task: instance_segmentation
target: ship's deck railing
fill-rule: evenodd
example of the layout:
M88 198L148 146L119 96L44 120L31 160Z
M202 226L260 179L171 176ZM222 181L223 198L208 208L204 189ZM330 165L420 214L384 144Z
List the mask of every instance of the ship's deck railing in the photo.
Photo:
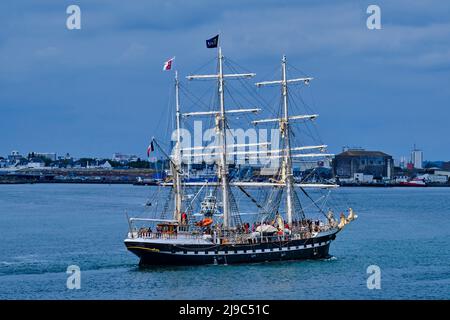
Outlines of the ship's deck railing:
M177 238L177 234L173 234L157 232L142 232L137 234L138 238L149 239L175 239Z
M183 231L170 233L166 232L154 232L150 231L146 228L136 229L131 233L129 234L130 238L155 239L177 239L181 238L186 239L208 240L214 243L229 244L243 244L266 243L285 241L294 240L307 239L312 237L313 232L325 232L333 228L329 225L322 225L315 229L311 230L306 227L297 227L292 228L290 234L258 235L255 236L252 232L245 233L229 231L218 230L207 233Z
M265 235L253 237L249 236L251 235L237 236L232 238L226 237L222 238L222 243L243 244L253 244L266 243L281 242L285 241L294 240L306 239L311 238L311 232L305 232L303 233L296 233L289 235L285 234L281 235Z
M143 228L140 230L134 230L130 235L129 233L130 238L154 239L176 239L180 238L187 239L204 239L204 235L199 233L181 232L172 233L164 232L152 232L145 229L147 228Z

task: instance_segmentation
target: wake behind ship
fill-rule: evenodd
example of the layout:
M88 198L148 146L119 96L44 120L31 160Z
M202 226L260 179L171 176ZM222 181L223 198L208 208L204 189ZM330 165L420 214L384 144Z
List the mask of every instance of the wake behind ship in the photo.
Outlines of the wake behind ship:
M217 99L208 111L201 111L181 113L180 108L180 81L175 73L175 106L176 144L168 158L171 166L171 179L158 186L153 197L154 209L150 217L129 218L129 231L125 241L126 248L139 257L141 265L229 264L286 260L319 259L328 257L331 243L345 226L357 217L350 207L347 216L340 209L340 218L336 219L331 204L335 201L331 194L338 186L328 181L319 181L312 165L333 156L324 152L327 146L323 144L309 145L293 145L296 140L302 141L301 135L293 130L294 121L301 126L317 118L317 114L290 115L291 102L290 87L297 85L308 85L312 77L287 78L287 61L284 55L281 64L281 79L256 83L256 87L277 86L281 88L280 110L275 118L251 121L254 126L266 125L275 127L279 134L279 147L268 148L269 143L238 143L231 141L227 133L232 124L231 116L259 113L261 108L228 109L225 102L226 82L233 80L253 78L255 73L224 73L224 55L215 41L207 47L217 47L217 72L213 74L188 76L188 80L201 79L211 79L217 82ZM271 178L263 181L244 180L231 176L229 159L244 154L247 161L262 154L270 160L282 162L275 169ZM210 117L214 125L217 143L214 148L210 146L182 147L181 122L193 117ZM215 178L196 181L189 178L189 164L191 160L206 155L214 155ZM300 179L294 179L293 162L311 166L308 174ZM167 155L156 139L152 139L151 150L154 143L163 154ZM239 151L250 147L261 147L261 151ZM246 207L249 212L242 212L241 207ZM248 203L242 204L244 198Z

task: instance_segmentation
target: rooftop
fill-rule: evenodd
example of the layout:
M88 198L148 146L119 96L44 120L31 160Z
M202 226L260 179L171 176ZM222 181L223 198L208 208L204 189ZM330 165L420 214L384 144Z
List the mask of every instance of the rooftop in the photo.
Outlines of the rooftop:
M348 150L336 155L337 156L361 156L380 157L391 157L391 156L383 152L379 151L375 151L357 150Z

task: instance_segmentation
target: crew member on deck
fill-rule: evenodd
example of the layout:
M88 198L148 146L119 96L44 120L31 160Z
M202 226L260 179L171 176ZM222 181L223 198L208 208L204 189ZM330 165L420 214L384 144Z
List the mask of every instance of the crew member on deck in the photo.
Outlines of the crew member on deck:
M182 212L181 217L181 224L186 225L187 223L187 214L184 212Z

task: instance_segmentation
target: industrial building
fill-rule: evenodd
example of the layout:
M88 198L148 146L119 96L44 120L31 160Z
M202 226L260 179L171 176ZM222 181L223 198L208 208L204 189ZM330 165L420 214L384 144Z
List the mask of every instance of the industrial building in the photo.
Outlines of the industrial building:
M393 172L394 165L392 156L380 151L367 151L363 149L348 149L341 153L336 155L333 161L333 170L335 177L341 180L349 180L357 182L371 182L374 180L380 180L391 179Z

